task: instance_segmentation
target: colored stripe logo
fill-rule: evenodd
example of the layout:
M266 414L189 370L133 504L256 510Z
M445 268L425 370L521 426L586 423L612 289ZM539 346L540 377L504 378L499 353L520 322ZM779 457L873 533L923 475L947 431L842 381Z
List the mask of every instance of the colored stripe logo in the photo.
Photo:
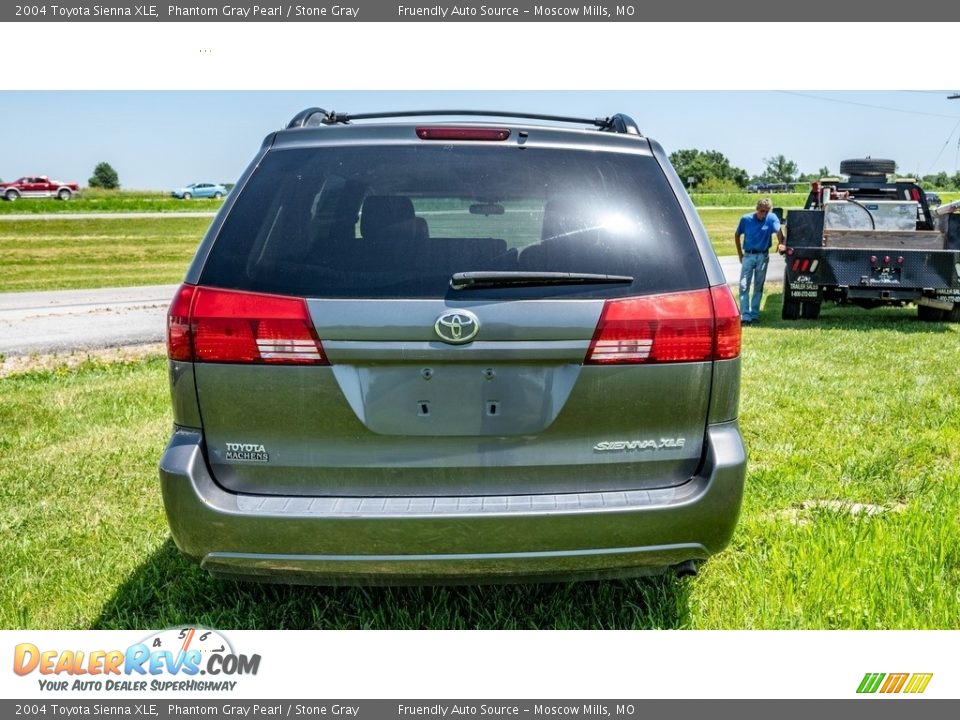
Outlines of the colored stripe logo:
M918 694L924 692L933 676L933 673L866 673L857 689L857 694L871 694L875 693L890 694L900 693L911 694Z

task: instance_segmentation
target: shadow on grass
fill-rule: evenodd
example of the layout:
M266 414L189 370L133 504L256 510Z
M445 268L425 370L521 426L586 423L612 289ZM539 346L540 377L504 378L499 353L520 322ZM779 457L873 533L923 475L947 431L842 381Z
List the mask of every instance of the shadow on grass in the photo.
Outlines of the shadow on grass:
M689 626L689 595L693 579L678 579L671 573L656 577L631 580L525 585L376 588L331 588L258 584L216 580L184 558L169 539L118 588L93 625L99 629L152 629L191 624L220 629L622 629L681 628Z
M920 334L927 335L950 332L958 325L945 321L928 322L920 320L915 306L900 307L886 306L869 309L851 305L840 305L830 302L823 302L820 317L815 320L800 319L792 321L781 320L782 302L782 293L766 293L760 321L755 326L763 328L799 330L815 328L825 332L838 330L863 332L882 331L910 334Z

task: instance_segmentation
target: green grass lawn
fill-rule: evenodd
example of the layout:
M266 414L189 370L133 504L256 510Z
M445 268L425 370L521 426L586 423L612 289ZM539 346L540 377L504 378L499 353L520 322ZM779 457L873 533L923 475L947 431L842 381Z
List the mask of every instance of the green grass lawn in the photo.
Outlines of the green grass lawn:
M733 239L733 235L742 216L751 210L747 207L742 208L698 208L698 214L709 236L713 247L718 256L736 255L736 247Z
M764 194L740 192L724 193L704 193L692 192L690 196L694 204L698 207L745 208L743 212L755 208L756 202L762 198L770 198L773 202L775 207L789 208L794 207L802 208L807 198L808 191L796 193L786 193Z
M180 281L200 241L211 222L210 218L171 217L166 218L67 219L61 220L0 220L0 292L105 287L172 283Z
M334 589L255 585L213 580L179 555L169 538L155 468L171 428L165 361L160 358L20 374L0 380L0 553L6 566L0 592L0 628L157 628L194 623L220 628L960 628L960 382L960 326L917 322L915 309L825 309L820 322L779 322L779 294L766 295L761 325L744 329L741 425L751 454L743 513L730 548L706 563L698 577L491 587Z

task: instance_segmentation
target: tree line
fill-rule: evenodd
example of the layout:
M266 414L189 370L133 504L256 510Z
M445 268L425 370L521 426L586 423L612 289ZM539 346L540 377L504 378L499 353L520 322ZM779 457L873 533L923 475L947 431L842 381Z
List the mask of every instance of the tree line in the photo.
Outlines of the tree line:
M734 166L724 154L715 150L682 149L671 153L669 159L688 190L704 192L733 192L745 189L749 186L766 185L800 185L834 175L825 165L814 172L801 173L796 163L780 154L764 159L765 168L762 174L751 176L744 169ZM932 175L914 175L923 187L934 190L960 190L960 171L949 176L945 171Z
M715 150L683 149L670 154L670 161L688 189L706 192L718 192L744 190L748 185L765 184L791 184L806 181L808 176L800 174L796 163L788 159L782 154L764 159L765 169L760 175L750 176L745 169L734 166L724 154ZM808 175L812 179L817 179L826 173L827 168L822 168L818 173Z
M925 188L936 190L955 191L960 190L960 171L950 175L944 171L936 174L924 175L920 179L920 184Z

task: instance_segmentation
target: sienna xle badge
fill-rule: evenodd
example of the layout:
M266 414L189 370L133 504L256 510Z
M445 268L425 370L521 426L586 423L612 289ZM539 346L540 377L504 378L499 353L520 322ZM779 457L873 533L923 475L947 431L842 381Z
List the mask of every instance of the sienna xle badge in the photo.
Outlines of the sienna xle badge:
M298 114L285 130L271 134L215 218L169 310L168 343L175 428L159 470L171 531L179 548L215 575L295 582L404 583L623 576L691 566L727 545L740 508L746 458L737 423L740 369L740 329L737 308L697 215L663 150L623 114L597 120L472 112L384 113L348 116L314 108ZM435 121L436 115L481 116L472 122Z

